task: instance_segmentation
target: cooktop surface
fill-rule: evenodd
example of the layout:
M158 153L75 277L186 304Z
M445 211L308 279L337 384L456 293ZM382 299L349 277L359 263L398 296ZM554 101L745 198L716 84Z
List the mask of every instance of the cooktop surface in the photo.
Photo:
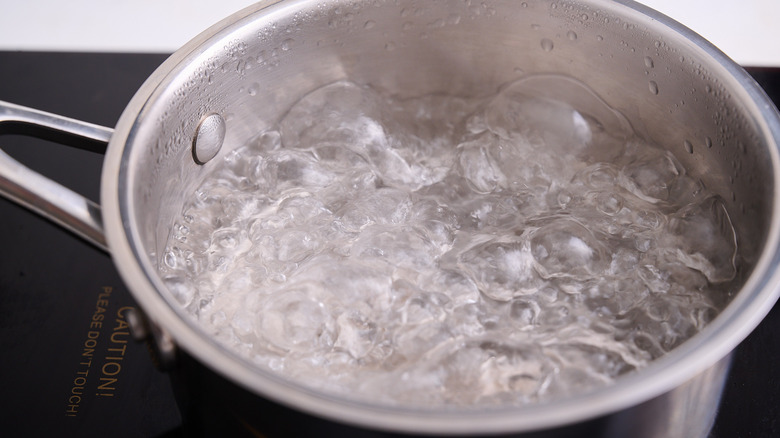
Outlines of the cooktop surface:
M6 436L183 437L182 420L168 375L156 370L144 346L131 340L127 324L127 311L136 305L114 267L110 256L24 209L0 198L0 225L2 248L0 252L0 413L0 428ZM152 54L103 54L24 52L0 52L0 99L110 127L114 125L136 89L167 56ZM711 438L780 436L780 374L775 366L780 359L780 308L777 304L765 321L738 348ZM0 138L0 147L19 161L98 202L102 155L14 135ZM748 69L775 102L780 105L780 69Z

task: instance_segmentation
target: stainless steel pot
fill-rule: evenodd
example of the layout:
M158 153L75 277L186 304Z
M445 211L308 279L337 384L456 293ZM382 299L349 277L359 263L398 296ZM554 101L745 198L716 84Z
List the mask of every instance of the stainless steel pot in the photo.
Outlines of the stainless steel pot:
M779 172L780 116L760 88L742 69L697 35L663 15L628 0L612 1L414 1L364 0L320 2L295 0L261 2L221 21L173 54L138 90L113 131L4 103L0 109L0 126L3 132L27 132L78 145L108 142L99 207L0 154L0 192L36 210L110 251L122 276L151 322L160 343L172 342L212 370L255 395L339 423L392 431L449 434L526 432L602 418L615 418L624 423L652 418L635 436L706 436L726 374L729 353L764 317L780 294L780 235ZM217 343L183 313L156 271L173 220L181 211L184 195L192 191L212 165L209 155L228 153L277 120L283 111L311 89L340 79L369 84L402 97L442 92L470 95L489 95L502 83L532 73L559 73L576 77L594 89L607 103L627 116L640 135L671 150L706 187L722 196L739 237L739 285L727 307L706 329L642 371L622 377L616 384L547 404L519 408L424 410L372 405L310 390L264 371Z

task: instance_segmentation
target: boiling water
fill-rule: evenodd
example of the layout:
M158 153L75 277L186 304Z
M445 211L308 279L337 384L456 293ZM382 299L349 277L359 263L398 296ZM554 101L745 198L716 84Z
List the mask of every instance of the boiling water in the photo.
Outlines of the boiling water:
M400 102L353 83L339 82L314 91L295 104L275 127L224 157L186 205L172 233L161 270L173 295L214 337L262 367L309 386L377 402L422 405L520 404L547 400L609 383L619 375L641 368L696 333L716 315L728 282L735 277L735 235L723 204L686 173L673 155L638 138L627 121L580 82L561 76L532 76L507 85L494 96L477 100L435 95Z

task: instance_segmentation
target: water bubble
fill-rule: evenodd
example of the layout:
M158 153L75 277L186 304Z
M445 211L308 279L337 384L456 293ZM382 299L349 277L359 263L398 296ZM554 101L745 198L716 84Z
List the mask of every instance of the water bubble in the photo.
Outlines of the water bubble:
M166 285L168 289L177 301L184 307L189 305L197 295L197 289L188 279L179 277L170 277L165 279Z
M379 336L380 331L375 323L359 311L352 310L341 314L338 318L336 322L338 330L338 338L333 347L346 350L350 355L356 359L364 358L371 350L374 346Z
M512 302L510 309L510 315L521 327L536 324L538 316L542 310L536 301L529 300L517 299Z
M567 37L568 39L573 41L577 39L577 34L573 31L568 31L567 33Z
M541 41L541 46L544 51L549 52L553 50L554 46L552 39L544 38Z
M654 81L649 81L648 84L649 91L653 94L656 95L659 93L659 89L658 84Z
M545 225L537 230L531 240L531 252L534 258L539 264L538 271L543 278L583 278L590 275L597 275L607 267L609 258L608 251L591 232L576 221L561 219Z
M711 138L709 137L705 137L705 144L707 147L708 148L712 148L713 144Z
M652 68L654 67L654 63L652 58L648 56L647 55L644 59L645 66L648 68Z
M681 209L670 221L669 226L671 234L668 238L680 240L681 250L678 254L682 262L705 275L709 281L715 283L729 281L736 275L735 260L736 246L735 231L723 203L716 197L710 197L697 204L692 204Z
M604 36L598 35L596 37L597 41L603 41L604 38L602 37Z
M494 240L473 247L461 255L459 264L470 276L478 286L481 292L492 299L499 301L508 301L515 297L534 292L541 283L533 268L533 258L529 249L519 242L500 240Z
M623 207L623 201L622 197L617 194L606 193L602 193L597 196L597 209L603 213L608 215L613 216L620 212Z
M627 178L621 181L626 188L637 196L650 202L656 202L660 200L667 200L675 181L680 174L679 165L672 154L653 151L627 165L623 170L623 175Z
M693 154L693 147L692 143L688 140L685 140L684 143L684 148L689 154Z
M311 351L332 345L335 331L335 323L317 298L316 285L312 284L304 284L290 288L283 293L274 296L259 315L258 333L275 347L288 351Z
M529 5L525 2L522 2L521 5L522 8L527 8L528 6Z
M582 14L581 17L581 18L583 21L587 21L589 18L590 17L586 14Z
M376 22L373 20L369 20L365 22L363 27L367 30L370 29L374 28L376 26Z
M294 42L294 40L290 38L288 38L283 41L281 45L281 49L284 51L289 51L291 47Z

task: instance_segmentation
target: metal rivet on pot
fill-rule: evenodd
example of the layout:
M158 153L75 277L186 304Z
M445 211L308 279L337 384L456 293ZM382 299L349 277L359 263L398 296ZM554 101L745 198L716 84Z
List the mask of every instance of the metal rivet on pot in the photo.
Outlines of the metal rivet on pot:
M226 124L224 118L218 114L212 113L205 116L199 124L193 139L193 157L197 164L204 164L216 156L222 146L225 137L226 129Z

